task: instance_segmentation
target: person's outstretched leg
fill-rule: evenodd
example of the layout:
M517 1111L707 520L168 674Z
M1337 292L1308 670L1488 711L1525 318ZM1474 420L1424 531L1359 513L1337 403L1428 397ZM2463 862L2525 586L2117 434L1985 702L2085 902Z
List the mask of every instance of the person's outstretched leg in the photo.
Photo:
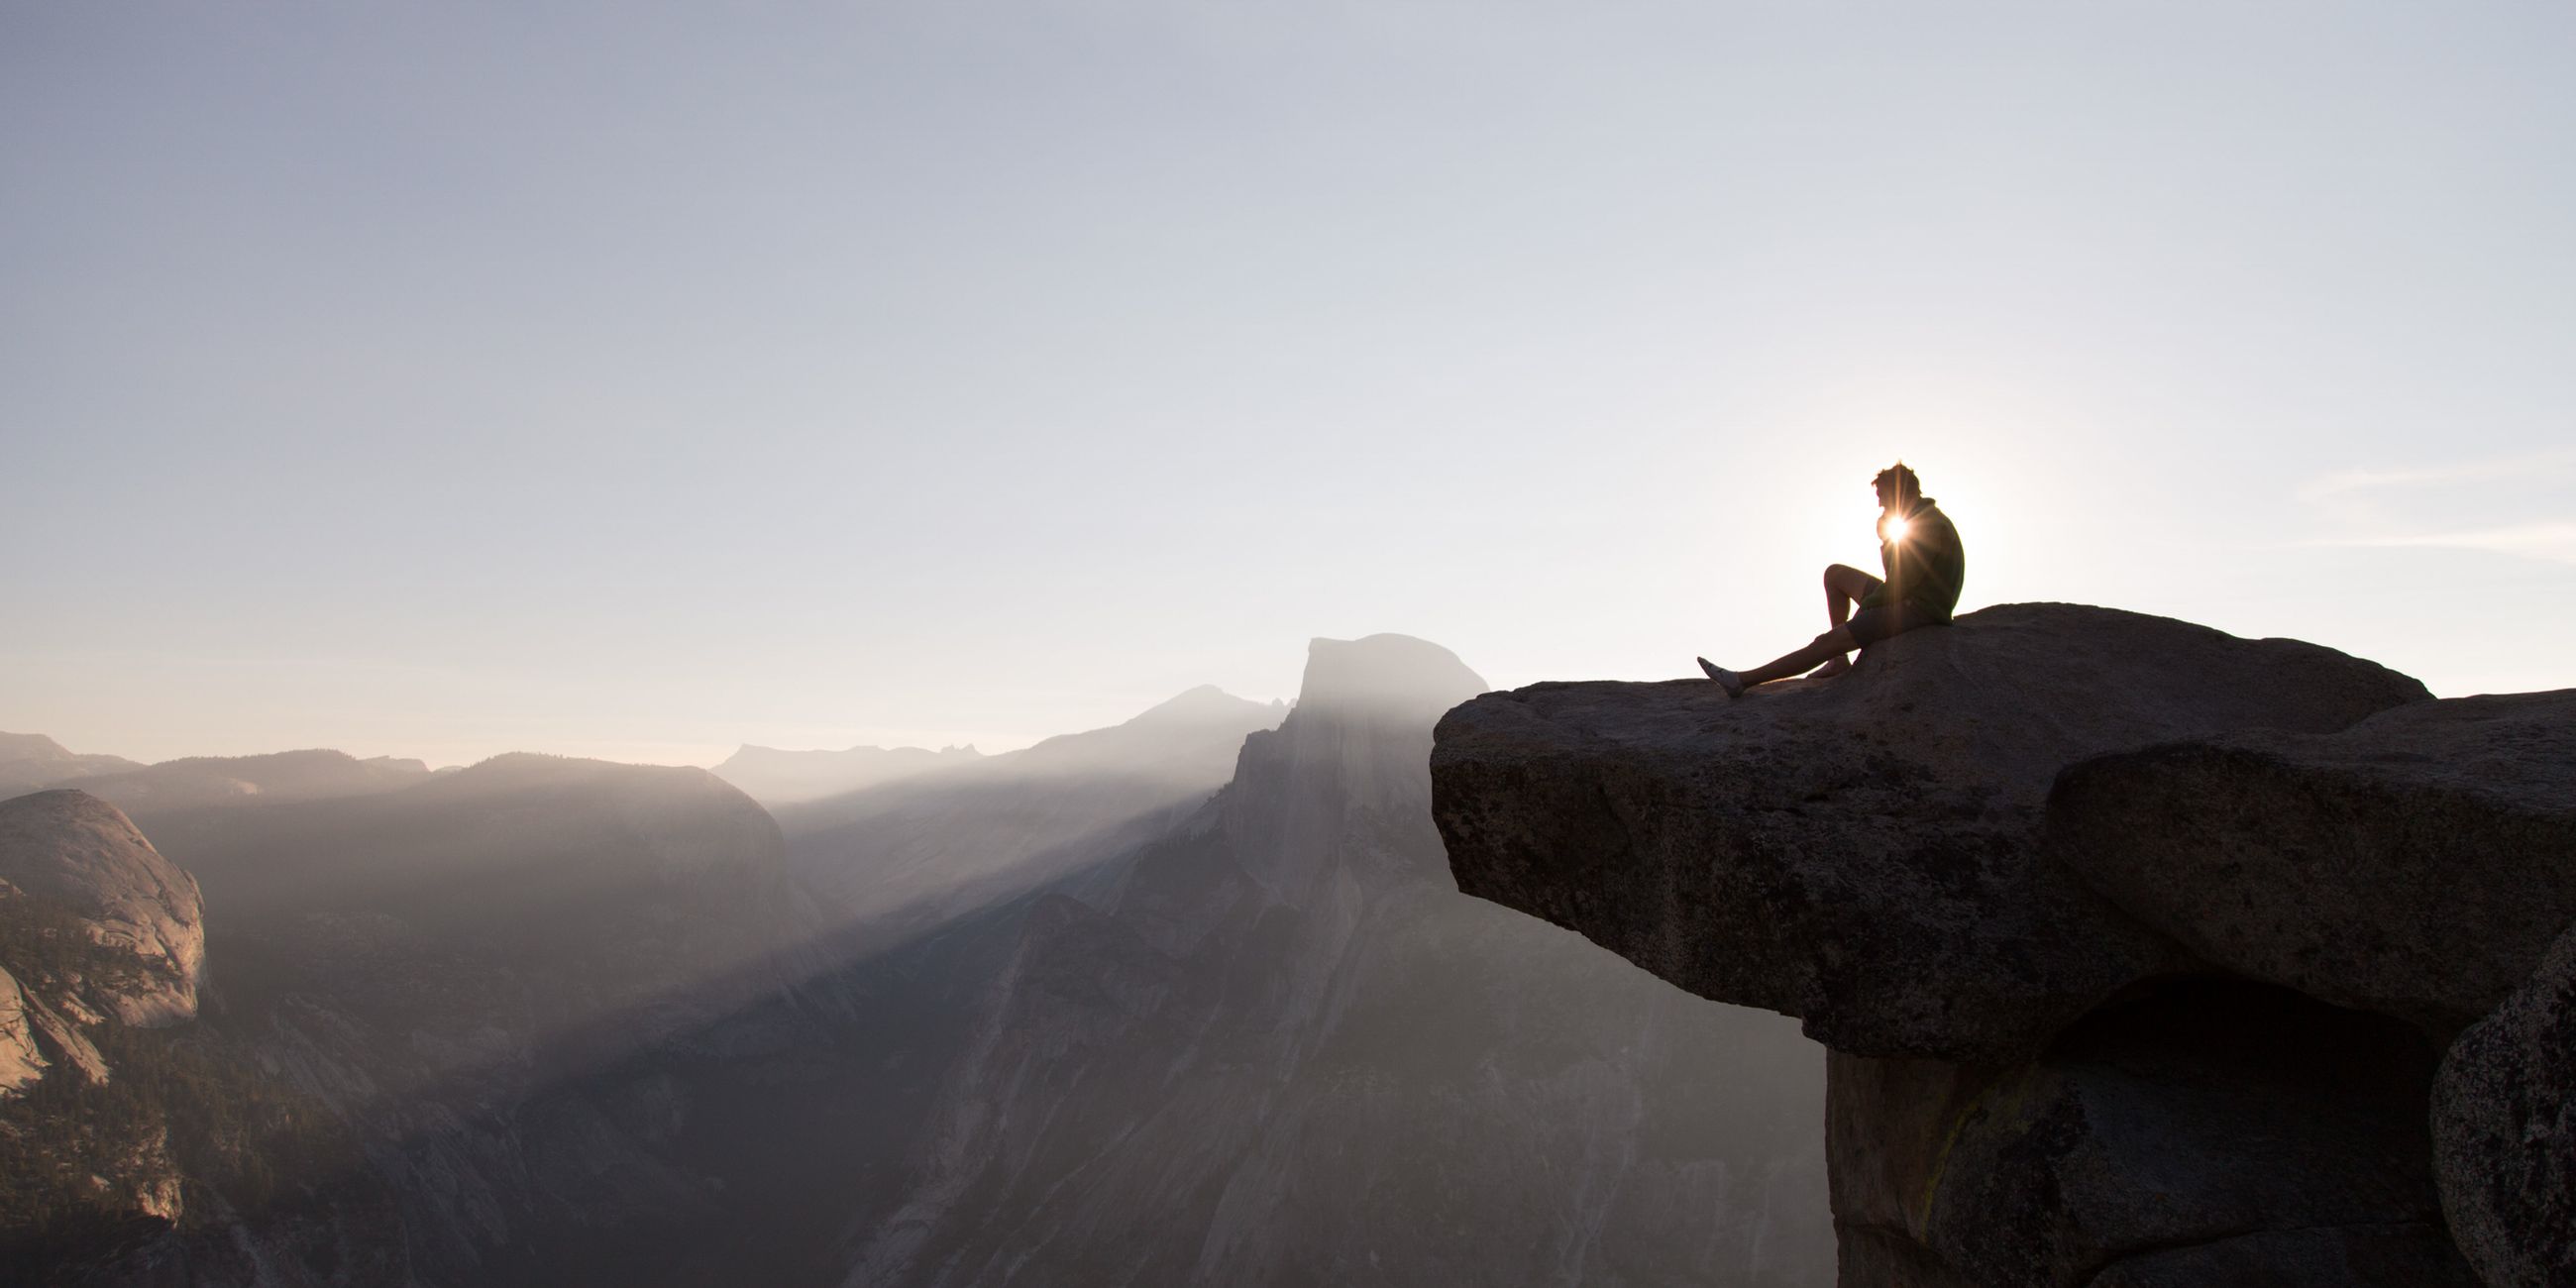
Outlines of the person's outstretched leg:
M1739 673L1716 666L1704 658L1697 659L1704 672L1726 689L1730 696L1739 696L1744 688L1801 675L1830 658L1837 658L1859 647L1848 626L1838 624L1802 648L1755 669Z

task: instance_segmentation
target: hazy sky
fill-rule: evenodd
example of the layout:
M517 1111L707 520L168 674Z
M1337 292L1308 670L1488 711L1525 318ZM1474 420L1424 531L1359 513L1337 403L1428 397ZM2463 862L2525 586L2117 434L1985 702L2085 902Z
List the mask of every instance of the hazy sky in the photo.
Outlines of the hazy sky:
M1971 556L1965 603L2076 599L2318 641L2397 665L2443 693L2576 686L2576 6L2560 4L1251 4L0 4L0 727L139 758L322 745L456 762L511 748L704 763L738 744L1016 743L1117 720L1200 682L1259 699L1293 694L1309 636L1401 631L1445 643L1494 682L1688 675L1695 652L1750 666L1814 633L1825 562L1874 562L1869 474L1902 453L1958 522Z

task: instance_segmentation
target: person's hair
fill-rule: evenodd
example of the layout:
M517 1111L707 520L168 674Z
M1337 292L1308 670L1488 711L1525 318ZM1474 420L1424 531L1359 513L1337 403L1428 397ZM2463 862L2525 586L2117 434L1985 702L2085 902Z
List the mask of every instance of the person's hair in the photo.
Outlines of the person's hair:
M1900 461L1876 475L1873 480L1874 486L1883 487L1893 482L1896 486L1899 501L1910 502L1921 500L1921 492L1919 479L1913 470Z

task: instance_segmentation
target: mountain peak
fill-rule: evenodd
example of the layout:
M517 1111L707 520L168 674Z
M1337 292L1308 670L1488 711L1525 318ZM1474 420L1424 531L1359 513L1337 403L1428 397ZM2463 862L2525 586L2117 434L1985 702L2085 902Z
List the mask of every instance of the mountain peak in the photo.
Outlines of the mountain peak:
M22 818L41 818L50 826L77 826L101 828L120 834L131 831L137 841L142 839L127 816L111 802L87 791L76 788L54 788L28 793L6 802L7 808L0 816L12 822Z
M29 733L0 733L0 798L93 775L143 768L138 762L111 755L73 753L48 735Z
M1300 709L1374 707L1437 713L1486 691L1489 685L1447 648L1415 637L1382 632L1352 641L1319 637L1312 640L1297 705Z
M60 743L46 735L0 732L0 759L56 761L71 759L74 755Z
M86 923L90 939L104 948L133 954L132 969L83 984L89 1003L130 1025L152 1027L192 1018L197 1012L196 990L204 959L201 898L196 880L162 855L115 804L79 789L42 790L0 803L0 881L36 898L49 900Z
M1200 685L1187 690L1131 718L1126 724L1206 723L1213 721L1234 721L1269 710L1263 704L1231 695L1215 685Z

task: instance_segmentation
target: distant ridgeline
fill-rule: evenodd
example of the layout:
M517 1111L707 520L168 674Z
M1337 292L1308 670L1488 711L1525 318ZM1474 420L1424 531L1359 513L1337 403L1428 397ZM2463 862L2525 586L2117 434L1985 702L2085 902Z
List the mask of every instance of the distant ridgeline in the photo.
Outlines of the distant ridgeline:
M981 755L973 746L949 747L935 752L919 747L885 748L862 746L839 750L785 750L746 744L710 771L765 804L806 801L888 783L977 761Z
M2002 605L1871 647L1844 678L1781 684L1731 702L1710 683L1553 683L1475 698L1440 721L1432 761L1434 812L1461 889L1568 927L1700 996L1794 1015L1828 1048L1830 1186L1843 1284L1945 1288L2576 1284L2576 690L2434 701L2416 681L2332 650L2093 607Z
M123 796L190 861L183 871L106 798L70 788L0 800L0 1281L16 1283L379 1284L532 1280L530 1226L653 1210L666 1176L607 1150L591 1077L690 1039L812 974L813 906L786 877L780 833L760 807L702 771L508 755L450 775L319 752L163 765L86 780ZM596 1168L618 1176L604 1193L575 1179Z
M1195 689L1123 723L1000 755L911 753L904 770L767 809L711 772L512 754L453 772L318 752L144 766L83 760L42 739L2 744L44 789L0 803L0 1282L57 1285L1180 1285L1671 1284L1817 1288L1834 1274L1825 1182L1823 1052L1781 1017L1705 1003L1558 929L1457 892L1431 818L1432 724L1486 686L1447 649L1399 636L1314 641L1294 708Z

